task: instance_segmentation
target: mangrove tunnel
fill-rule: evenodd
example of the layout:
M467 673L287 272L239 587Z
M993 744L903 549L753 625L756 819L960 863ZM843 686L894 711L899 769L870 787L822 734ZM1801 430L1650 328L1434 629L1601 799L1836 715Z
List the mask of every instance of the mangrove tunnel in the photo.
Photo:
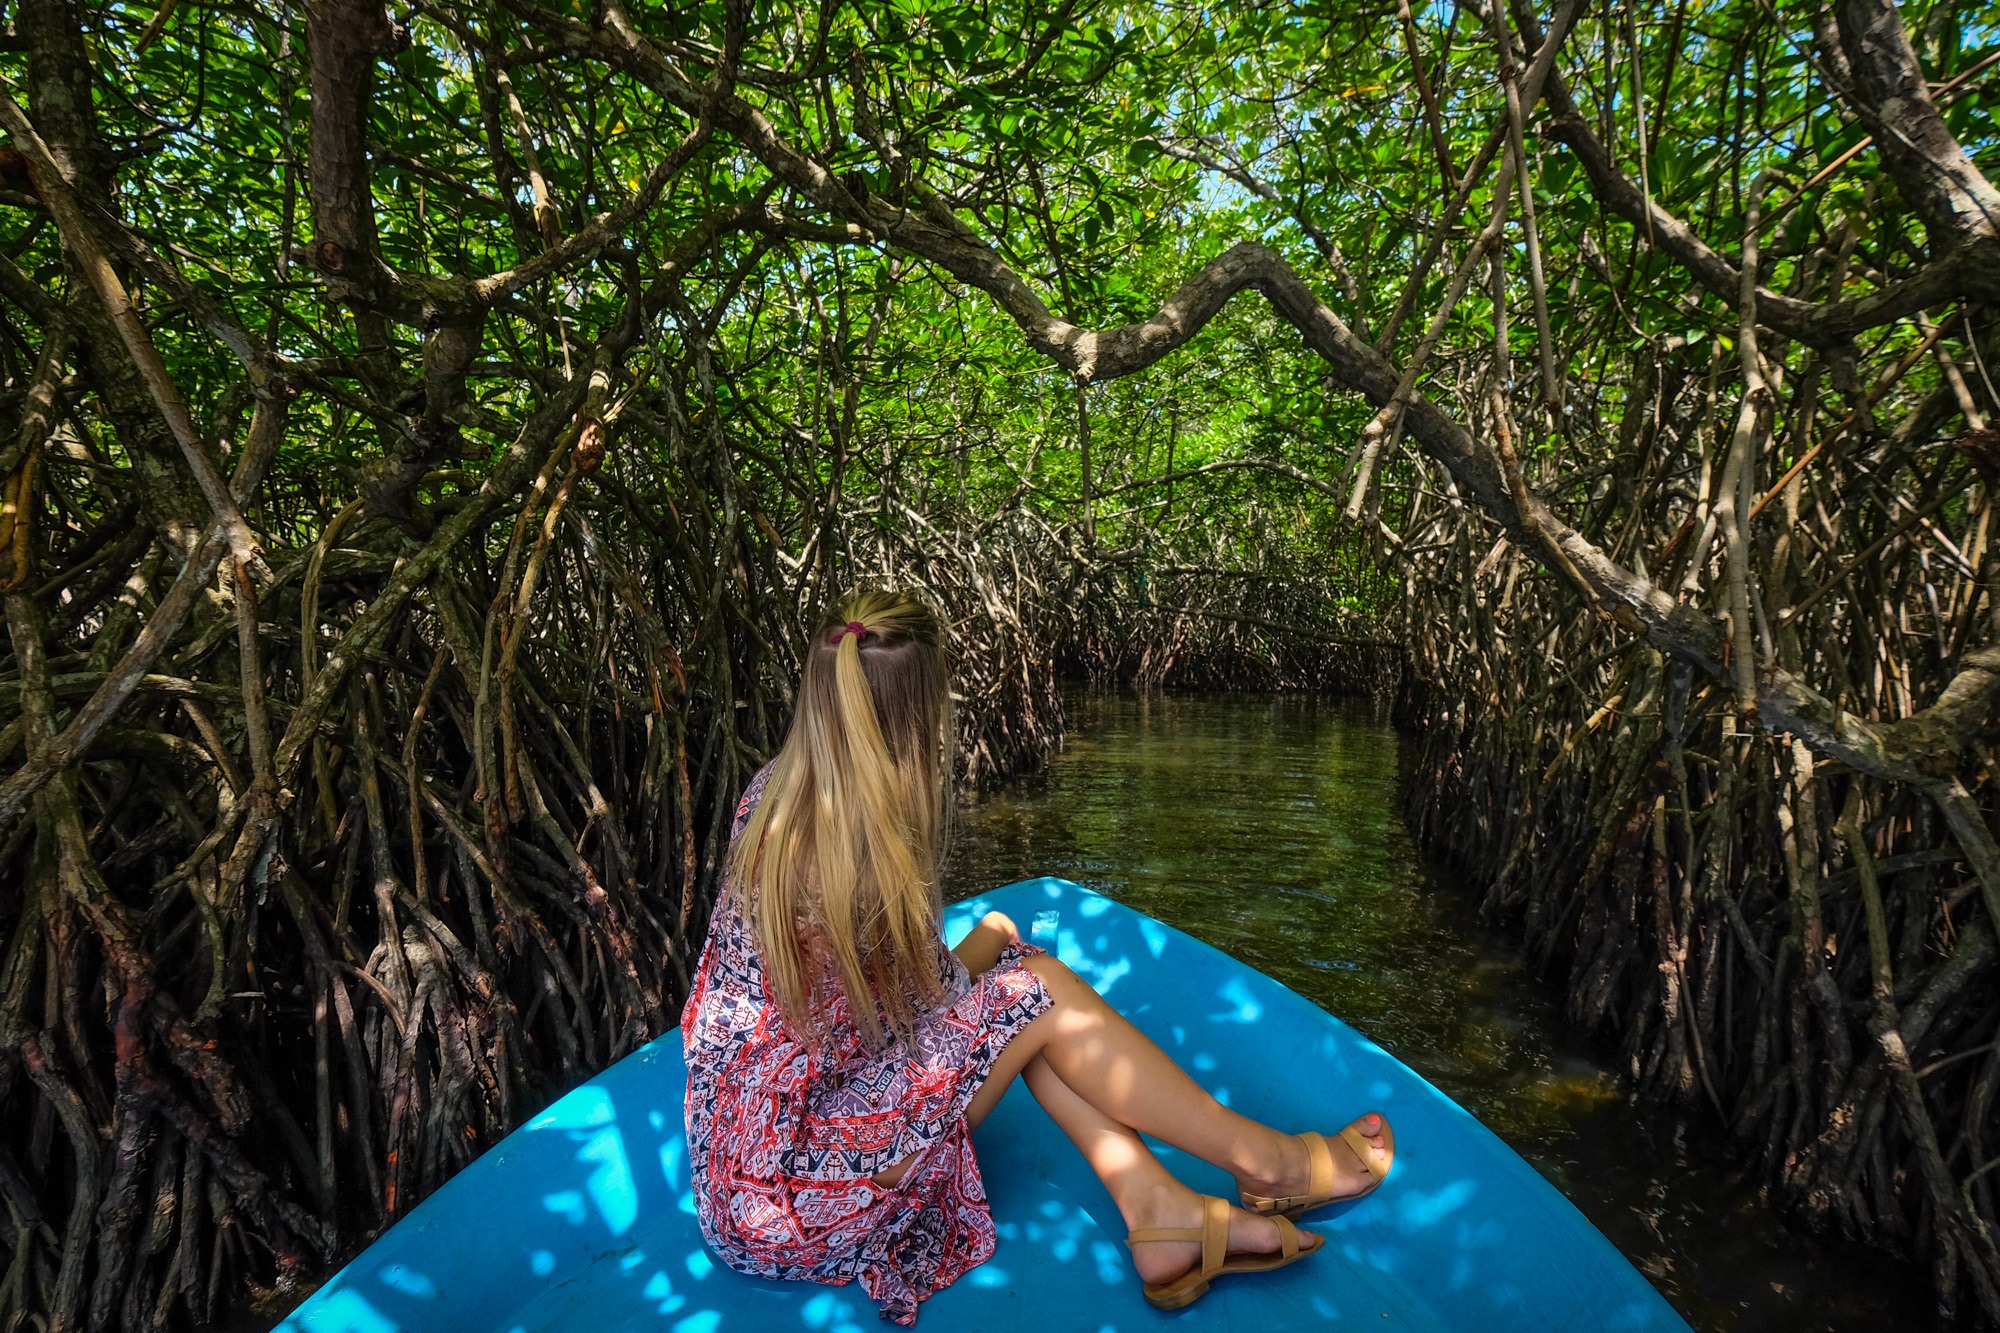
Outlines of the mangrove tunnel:
M1334 5L1283 0L699 0L300 0L14 0L0 10L0 499L0 1329L206 1328L257 1290L299 1294L552 1097L672 1026L704 930L734 797L781 737L804 628L842 588L891 581L924 590L954 622L963 784L972 789L1043 763L1063 738L1065 681L1374 694L1414 739L1406 814L1420 846L1480 891L1584 1029L1613 1043L1633 1088L1725 1133L1758 1194L1795 1222L1913 1256L1964 1321L2000 1319L2000 861L1993 762L2000 731L2000 124L2000 10L1951 0L1462 0Z

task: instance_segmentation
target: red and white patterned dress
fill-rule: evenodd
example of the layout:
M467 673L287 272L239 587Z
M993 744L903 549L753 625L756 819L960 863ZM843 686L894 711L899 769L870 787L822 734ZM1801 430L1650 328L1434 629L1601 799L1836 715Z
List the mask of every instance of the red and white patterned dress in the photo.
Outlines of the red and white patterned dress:
M843 1284L858 1278L886 1318L914 1324L919 1303L993 1255L996 1234L963 1113L1005 1045L1052 1002L1038 978L1021 964L1034 946L1008 946L993 969L974 978L939 941L948 994L917 1026L913 1049L892 1042L886 1049L866 1047L841 997L830 1002L825 1045L810 1044L786 1020L766 984L754 933L726 890L718 905L681 1022L689 1077L685 1116L698 1218L706 1241L731 1268L748 1275ZM768 769L755 777L736 812L732 841L763 792ZM916 1159L893 1190L877 1186L870 1177L915 1154Z

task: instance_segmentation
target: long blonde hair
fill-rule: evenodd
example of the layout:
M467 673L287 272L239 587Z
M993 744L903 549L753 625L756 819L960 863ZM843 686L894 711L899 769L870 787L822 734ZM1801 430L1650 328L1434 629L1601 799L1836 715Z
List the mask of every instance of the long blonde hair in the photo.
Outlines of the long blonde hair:
M770 770L762 797L730 851L728 875L756 934L768 984L781 1009L803 1034L822 1035L821 1011L831 985L845 993L853 1020L871 1045L888 1033L907 1040L919 1015L944 997L939 864L948 821L951 711L943 623L934 610L902 592L868 591L849 598L828 612L807 647L793 725Z

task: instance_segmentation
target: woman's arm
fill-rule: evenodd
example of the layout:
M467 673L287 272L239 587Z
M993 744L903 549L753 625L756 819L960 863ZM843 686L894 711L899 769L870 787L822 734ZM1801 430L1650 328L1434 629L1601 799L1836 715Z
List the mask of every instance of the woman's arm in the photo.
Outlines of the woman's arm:
M1018 931L1013 921L1003 913L994 911L986 914L979 923L953 950L970 974L977 976L992 969L1006 945L1020 941Z

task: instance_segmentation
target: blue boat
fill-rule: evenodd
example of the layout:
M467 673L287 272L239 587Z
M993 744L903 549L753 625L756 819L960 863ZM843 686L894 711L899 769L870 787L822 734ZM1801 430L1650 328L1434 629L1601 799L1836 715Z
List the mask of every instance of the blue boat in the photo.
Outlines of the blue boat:
M1330 1240L1327 1252L1272 1274L1222 1278L1200 1302L1170 1315L1148 1307L1122 1250L1123 1223L1100 1184L1022 1086L1015 1087L974 1137L1000 1239L994 1258L924 1304L917 1326L941 1333L1129 1333L1179 1323L1260 1333L1333 1327L1388 1332L1479 1329L1479 1333L1686 1332L1686 1323L1557 1190L1470 1114L1374 1043L1290 990L1185 934L1072 883L1043 878L949 907L947 937L958 938L987 910L1002 909L1025 927L1040 911L1060 912L1056 952L1226 1103L1280 1126L1331 1129L1378 1107L1394 1122L1399 1152L1391 1178L1370 1197L1314 1213L1307 1224ZM355 1259L279 1326L283 1333L536 1333L552 1329L592 1333L854 1333L881 1326L861 1289L745 1278L722 1266L704 1246L694 1215L683 1130L684 1061L674 1031L569 1093L447 1183ZM1209 1165L1164 1149L1167 1165L1196 1189L1230 1197L1231 1181Z

